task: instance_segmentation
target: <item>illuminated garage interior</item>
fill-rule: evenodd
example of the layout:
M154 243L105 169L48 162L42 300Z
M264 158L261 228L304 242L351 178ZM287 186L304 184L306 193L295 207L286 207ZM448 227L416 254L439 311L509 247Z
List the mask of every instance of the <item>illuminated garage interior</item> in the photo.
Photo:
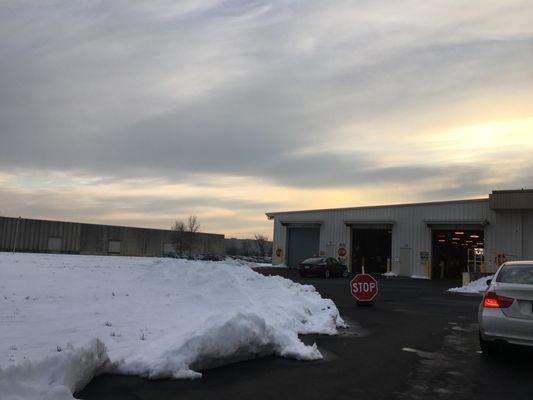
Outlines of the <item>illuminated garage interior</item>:
M459 279L463 272L485 272L484 247L484 230L446 229L439 230L432 230L432 277L439 279Z

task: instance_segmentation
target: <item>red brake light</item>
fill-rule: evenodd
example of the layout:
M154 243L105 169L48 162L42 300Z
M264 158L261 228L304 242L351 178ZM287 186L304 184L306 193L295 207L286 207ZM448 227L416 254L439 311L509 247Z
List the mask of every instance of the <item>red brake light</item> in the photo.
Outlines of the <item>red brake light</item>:
M488 308L507 308L511 306L515 299L503 296L499 296L494 292L487 292L483 300L483 307Z

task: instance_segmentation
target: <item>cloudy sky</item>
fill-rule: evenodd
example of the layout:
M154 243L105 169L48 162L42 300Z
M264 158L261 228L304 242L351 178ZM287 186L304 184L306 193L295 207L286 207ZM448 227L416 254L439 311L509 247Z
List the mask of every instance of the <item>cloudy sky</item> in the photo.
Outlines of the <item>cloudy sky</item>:
M319 208L482 197L494 189L533 187L533 1L493 0L428 1L380 0L354 1L295 0L280 1L210 0L94 1L0 1L0 215L31 217L166 228L176 219L198 214L203 230L241 237L272 230L265 211Z

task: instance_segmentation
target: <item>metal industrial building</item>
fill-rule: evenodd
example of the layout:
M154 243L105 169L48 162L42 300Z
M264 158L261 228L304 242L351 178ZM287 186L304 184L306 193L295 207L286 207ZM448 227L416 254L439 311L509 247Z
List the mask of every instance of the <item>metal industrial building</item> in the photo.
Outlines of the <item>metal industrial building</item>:
M97 255L152 256L163 256L171 253L175 250L171 240L171 230L166 230L92 224L19 218L0 217L0 251L41 252L78 254ZM192 246L192 255L203 254L224 255L224 234L194 233L195 239Z
M401 276L412 276L432 278L459 278L463 272L477 273L492 272L505 260L524 259L533 259L533 190L511 190L507 191L495 191L487 198L481 199L349 208L267 213L269 219L274 220L273 264L285 263L290 267L296 266L302 259L313 256L329 256L339 258L348 265L351 271L360 271L363 265L367 272L382 273L388 271Z

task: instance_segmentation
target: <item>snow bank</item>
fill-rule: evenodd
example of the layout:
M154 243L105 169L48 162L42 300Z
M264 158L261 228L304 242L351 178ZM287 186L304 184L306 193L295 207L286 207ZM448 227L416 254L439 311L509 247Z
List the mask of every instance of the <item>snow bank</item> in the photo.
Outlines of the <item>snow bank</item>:
M487 280L493 278L493 275L487 276L471 282L465 286L452 288L448 289L448 292L465 293L478 293L483 292L487 290Z
M235 258L227 257L226 256L224 263L230 265L246 267L253 268L287 268L287 266L283 264L280 264L274 265L271 263L263 263L253 262Z
M266 277L250 269L221 262L192 261L173 259L0 253L0 396L1 400L44 399L72 399L72 393L82 388L94 375L105 371L137 375L152 378L196 378L202 374L198 371L225 363L271 354L305 360L319 359L321 355L316 346L308 346L299 340L298 334L314 333L333 334L344 324L333 302L320 296L312 286L299 284L277 276Z
M415 279L422 279L429 280L430 278L426 276L416 275L411 275L410 278Z
M390 271L382 274L381 274L382 276L389 277L397 277L398 275L397 273Z
M105 346L98 340L93 340L85 346L76 349L71 345L67 345L66 349L36 362L26 360L18 365L10 366L0 371L0 393L2 399L37 399L42 400L71 399L74 391L83 387L100 371L104 371L105 367L108 362Z

